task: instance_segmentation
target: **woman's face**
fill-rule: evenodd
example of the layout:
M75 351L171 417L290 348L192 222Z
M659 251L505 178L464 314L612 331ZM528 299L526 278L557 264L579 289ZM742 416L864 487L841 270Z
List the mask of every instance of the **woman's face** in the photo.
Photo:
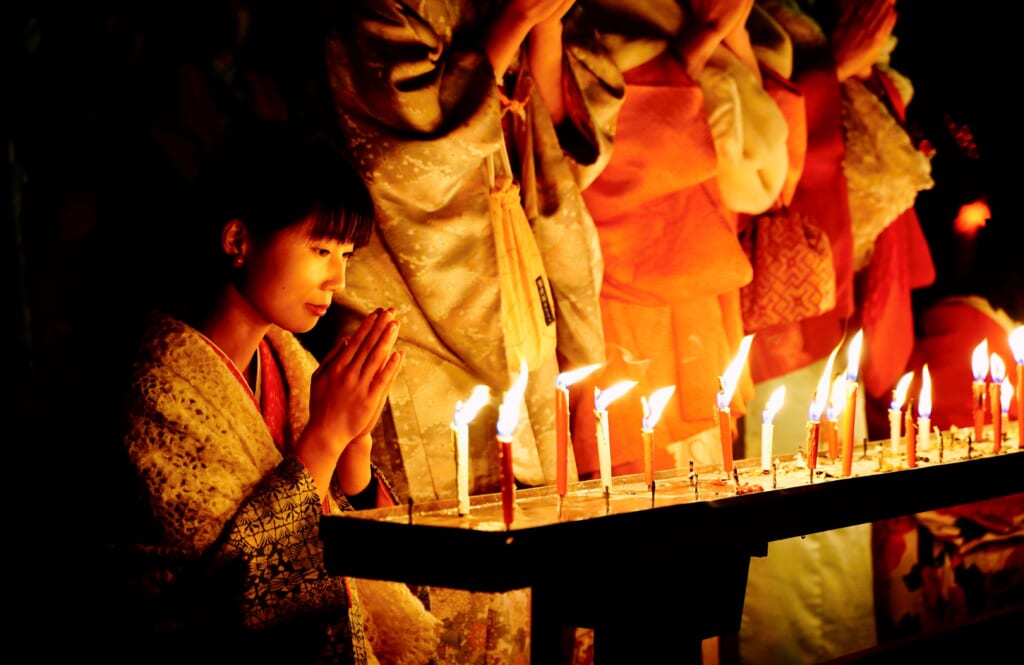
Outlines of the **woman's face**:
M354 250L354 243L328 239L312 239L309 234L313 221L308 220L277 233L265 242L256 244L246 257L245 270L239 289L262 318L268 322L295 333L308 332L326 312L331 303L334 292L344 288L347 262Z

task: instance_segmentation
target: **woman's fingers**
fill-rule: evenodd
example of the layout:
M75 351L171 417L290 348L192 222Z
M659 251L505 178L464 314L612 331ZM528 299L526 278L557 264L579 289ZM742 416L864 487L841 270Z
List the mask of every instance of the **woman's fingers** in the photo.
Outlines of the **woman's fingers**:
M321 363L321 367L332 367L334 371L339 372L350 366L361 372L369 355L380 342L382 336L386 336L393 327L389 325L394 321L395 312L392 307L386 310L378 309L364 317L357 330L347 337L341 338L332 350L326 354Z
M375 374L386 361L393 348L398 336L398 322L394 320L394 310L385 312L378 318L353 352L350 363L355 370L361 374Z

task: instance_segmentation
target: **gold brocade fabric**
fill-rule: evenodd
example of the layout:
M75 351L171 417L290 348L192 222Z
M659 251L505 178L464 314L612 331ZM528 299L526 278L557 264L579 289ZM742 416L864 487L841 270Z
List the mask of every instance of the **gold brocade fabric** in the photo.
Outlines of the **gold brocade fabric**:
M147 607L153 615L131 617L142 629L163 637L166 646L185 650L196 641L248 661L240 649L257 659L280 653L290 662L376 664L374 646L404 650L404 663L427 663L436 644L435 621L404 585L393 585L386 608L370 596L374 589L358 589L359 581L327 574L318 530L323 507L312 477L295 457L282 457L249 390L210 342L196 330L164 314L152 316L134 366L127 416L126 450L142 485L154 536L112 549L118 576L140 591L128 600L140 616ZM286 419L297 437L308 421L310 379L317 362L291 334L272 326L266 337L280 363L287 390ZM343 496L335 498L334 507L350 507ZM379 608L373 612L362 612L363 605ZM364 635L364 620L373 634ZM402 629L387 631L398 622Z
M429 0L410 4L411 12L386 3L356 0L339 9L349 30L328 44L328 67L341 129L378 205L378 226L368 247L358 249L349 265L346 289L335 296L350 326L378 306L396 308L401 327L398 347L407 354L389 397L396 447L383 453L399 458L407 477L409 496L417 502L455 497L455 463L450 426L455 405L480 384L490 387L491 400L470 425L471 493L498 491L499 476L495 429L499 403L520 370L508 363L501 320L498 269L490 219L487 165L506 139L494 72L483 54L471 46L494 3ZM513 444L514 471L518 481L531 486L555 481L554 386L558 371L604 359L599 304L601 259L595 231L574 179L585 179L610 141L612 120L606 108L616 105L622 88L599 80L606 74L612 80L617 70L583 45L567 47L569 127L592 150L588 163L569 164L538 94L525 97L525 126L507 120L509 151L552 288L558 339L557 351L530 373ZM529 76L514 65L506 93L515 95L517 77Z

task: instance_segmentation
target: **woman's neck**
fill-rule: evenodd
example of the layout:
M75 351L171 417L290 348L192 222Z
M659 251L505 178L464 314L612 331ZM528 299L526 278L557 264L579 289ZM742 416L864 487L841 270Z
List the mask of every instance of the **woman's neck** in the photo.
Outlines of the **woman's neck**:
M252 384L254 373L249 371L259 344L269 329L270 324L257 315L249 302L233 287L229 287L223 296L199 326L199 330L230 358L242 375Z

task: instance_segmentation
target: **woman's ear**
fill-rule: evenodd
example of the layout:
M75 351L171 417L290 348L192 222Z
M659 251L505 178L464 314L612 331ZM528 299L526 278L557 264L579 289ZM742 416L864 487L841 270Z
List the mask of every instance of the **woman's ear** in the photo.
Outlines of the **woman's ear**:
M231 258L233 267L241 267L244 263L250 244L249 233L244 223L238 219L231 219L222 229L221 241L223 251Z

